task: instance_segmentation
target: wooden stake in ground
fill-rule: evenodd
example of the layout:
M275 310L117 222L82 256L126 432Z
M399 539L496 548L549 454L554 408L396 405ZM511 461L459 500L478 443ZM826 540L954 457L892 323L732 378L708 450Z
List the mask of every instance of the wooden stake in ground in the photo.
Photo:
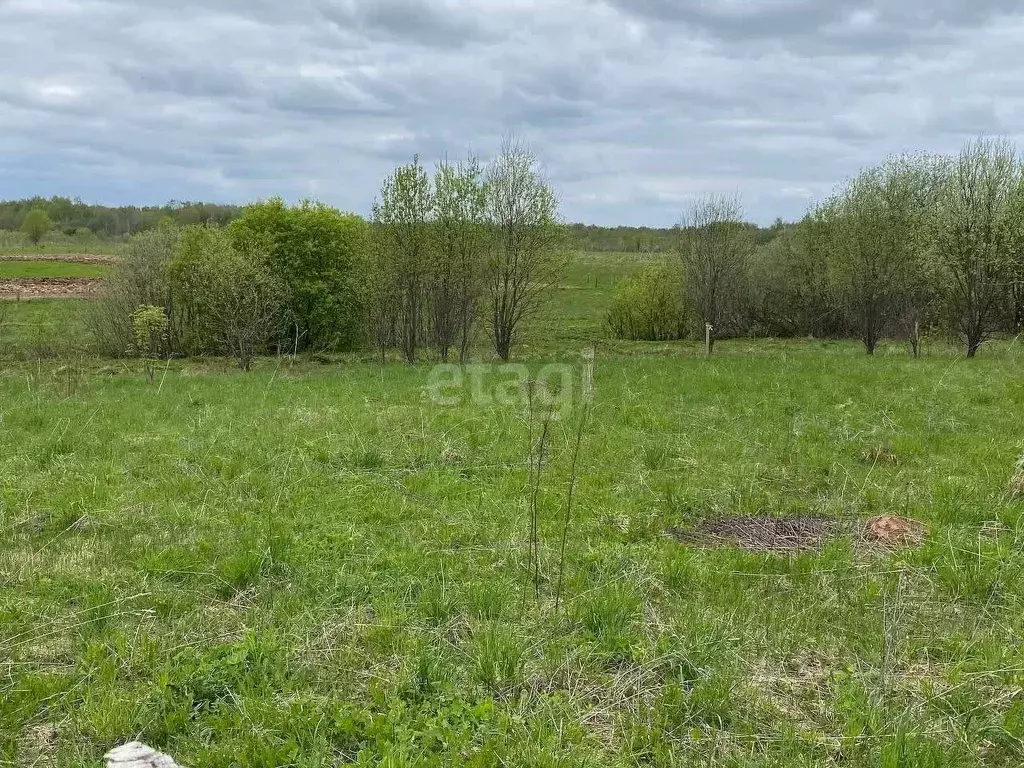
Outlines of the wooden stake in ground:
M714 329L713 325L710 323L706 323L706 337L705 341L706 345L706 354L710 356L712 352L712 348L713 342L712 336Z

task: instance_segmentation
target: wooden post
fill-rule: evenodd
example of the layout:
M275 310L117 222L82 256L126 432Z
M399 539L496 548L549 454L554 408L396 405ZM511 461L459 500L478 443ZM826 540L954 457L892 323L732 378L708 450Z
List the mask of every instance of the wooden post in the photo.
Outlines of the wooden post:
M706 353L709 357L712 352L712 339L713 325L709 323L706 323L706 337L705 341L706 345Z

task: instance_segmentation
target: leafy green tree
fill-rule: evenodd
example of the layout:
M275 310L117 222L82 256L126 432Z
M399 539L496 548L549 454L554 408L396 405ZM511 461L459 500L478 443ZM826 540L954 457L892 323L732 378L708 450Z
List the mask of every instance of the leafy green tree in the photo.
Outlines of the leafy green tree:
M50 217L44 209L40 208L33 208L26 215L21 225L21 231L26 234L33 245L38 245L42 239L52 228L52 222Z
M893 157L883 165L863 171L848 183L825 204L823 211L832 229L836 283L845 306L868 354L873 354L880 338L893 327L902 313L918 319L925 299L921 292L926 229L925 224L933 207L935 185L930 172L931 161L924 156ZM916 336L912 342L917 349Z
M429 178L417 155L411 163L397 168L383 183L379 200L373 206L373 227L377 278L381 283L377 300L394 303L390 308L399 331L402 353L409 363L415 362L417 349L423 337L427 302L427 279L431 268L433 243L431 226L434 215L434 195ZM388 307L381 307L380 311L386 313Z
M266 266L283 291L282 306L288 329L287 337L281 340L297 351L307 348L322 349L349 349L361 342L364 326L366 274L369 233L367 223L359 216L344 213L321 203L305 201L296 206L288 206L279 198L246 207L239 218L228 227L233 246L243 253L261 252L266 254Z
M450 348L457 345L461 362L467 362L485 274L488 238L485 219L487 202L483 173L477 158L471 155L459 164L451 164L446 161L438 165L434 177L435 232L433 257L428 275L428 293L430 305L430 336L442 359L447 361Z
M982 139L970 142L958 156L944 164L930 231L932 260L931 265L951 326L965 341L967 358L973 358L981 346L999 326L1001 318L1006 317L1014 264L1015 236L1021 225L1015 200L1020 183L1021 162L1012 143L999 139Z
M502 360L507 361L525 321L535 313L544 298L561 277L565 264L566 231L559 218L558 199L541 170L538 156L525 145L514 140L507 140L498 155L489 166L486 175L487 224L491 234L486 282L490 307L490 329L495 351Z

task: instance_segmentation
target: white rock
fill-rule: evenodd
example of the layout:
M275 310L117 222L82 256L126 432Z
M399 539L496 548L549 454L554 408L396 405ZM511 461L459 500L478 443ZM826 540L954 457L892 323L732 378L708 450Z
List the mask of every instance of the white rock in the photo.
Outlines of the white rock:
M108 768L179 768L171 757L155 750L140 742L131 742L111 750L105 756Z

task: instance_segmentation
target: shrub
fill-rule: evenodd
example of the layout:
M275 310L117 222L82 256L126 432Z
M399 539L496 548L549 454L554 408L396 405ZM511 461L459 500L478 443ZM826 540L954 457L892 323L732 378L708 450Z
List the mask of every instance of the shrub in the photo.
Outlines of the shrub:
M159 228L141 233L130 239L115 269L106 281L97 301L90 303L90 309L86 317L86 324L100 353L114 357L124 356L133 345L133 330L131 315L141 306L155 306L163 308L168 318L168 352L179 349L179 328L173 311L167 270L179 243L180 231L172 225L164 225Z
M184 349L191 353L213 352L233 356L243 370L248 370L255 356L265 349L282 324L281 307L282 287L268 266L266 252L255 246L235 245L225 230L195 225L183 231L177 254L170 265L169 272L174 308L180 319Z
M163 307L147 305L140 307L129 316L132 327L132 346L129 351L145 360L147 380L152 384L155 377L154 360L166 355L167 349L169 322Z
M754 251L749 264L749 304L755 329L764 334L776 336L828 336L842 332L844 318L828 267L829 248L824 224L817 218L808 216L797 225Z
M368 242L368 225L360 216L343 213L326 205L307 201L290 208L280 198L246 207L240 218L231 224L229 230L234 247L244 253L265 252L267 268L282 289L282 309L289 326L290 346L295 348L348 349L360 342L364 329L365 260Z
M43 208L35 208L30 210L23 220L21 226L21 231L27 235L32 244L37 245L47 233L49 233L52 227L52 222L49 216Z
M622 339L657 341L683 338L685 331L685 318L682 282L675 271L666 266L649 267L623 283L616 294L606 320L608 326L615 336Z

